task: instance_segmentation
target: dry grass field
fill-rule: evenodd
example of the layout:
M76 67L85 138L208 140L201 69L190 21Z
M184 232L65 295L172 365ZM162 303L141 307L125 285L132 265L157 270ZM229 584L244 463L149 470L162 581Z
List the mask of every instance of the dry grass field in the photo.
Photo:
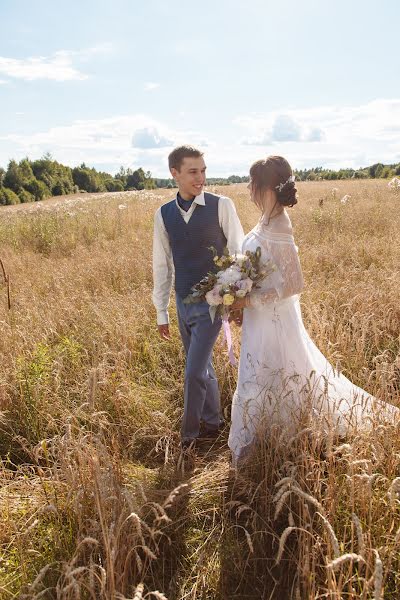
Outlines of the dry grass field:
M0 210L0 257L10 284L10 310L7 299L7 286L0 268L0 459L0 599L105 600L155 598L172 600L347 599L399 599L400 591L400 432L396 426L377 425L371 432L338 442L333 436L324 439L317 431L301 431L285 445L274 435L262 439L251 461L235 475L231 468L226 443L228 428L213 446L204 447L194 460L182 462L179 451L179 429L182 410L183 356L172 305L172 341L159 341L151 299L151 252L153 213L171 194L165 190L157 192L128 192L57 199ZM400 194L390 191L385 180L299 183L300 201L291 213L306 284L301 302L305 324L320 349L356 383L382 399L400 405ZM227 417L236 379L221 338L216 345L215 361L222 392L223 407ZM234 200L246 232L256 224L258 212L249 202L245 184L218 189ZM241 331L234 329L236 353ZM346 193L352 197L345 204L339 201Z

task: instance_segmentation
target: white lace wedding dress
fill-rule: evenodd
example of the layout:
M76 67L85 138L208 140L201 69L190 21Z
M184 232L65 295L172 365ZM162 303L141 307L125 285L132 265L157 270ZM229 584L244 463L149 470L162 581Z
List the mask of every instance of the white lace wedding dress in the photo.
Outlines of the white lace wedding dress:
M339 434L344 435L351 429L362 427L368 428L376 417L380 416L393 422L399 416L399 410L390 404L380 402L355 385L329 363L310 338L303 324L298 294L303 290L303 279L296 245L292 234L275 232L277 222L271 222L272 226L261 222L245 237L242 250L255 250L260 246L262 261L272 260L277 270L263 282L261 288L253 291L250 296L250 307L244 310L237 388L233 397L229 445L235 459L239 457L244 448L250 447L258 431L263 431L274 423L280 426L291 436L300 424L311 419L325 430L335 428ZM290 222L285 210L286 221Z

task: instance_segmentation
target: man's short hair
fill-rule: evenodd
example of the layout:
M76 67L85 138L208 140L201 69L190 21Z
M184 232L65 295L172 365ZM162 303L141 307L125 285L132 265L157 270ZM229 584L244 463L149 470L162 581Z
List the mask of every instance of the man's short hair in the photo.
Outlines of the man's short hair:
M192 146L188 145L184 145L176 148L169 154L168 159L169 168L171 169L174 168L179 171L183 162L184 158L198 158L202 157L204 153Z

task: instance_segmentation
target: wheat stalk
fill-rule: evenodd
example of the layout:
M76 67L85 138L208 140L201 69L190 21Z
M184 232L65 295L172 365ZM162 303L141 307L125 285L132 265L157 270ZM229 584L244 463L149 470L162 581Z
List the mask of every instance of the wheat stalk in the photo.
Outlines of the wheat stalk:
M379 555L378 550L374 549L375 558L374 581L374 600L381 600L382 596L383 568L382 562Z
M340 555L339 544L334 530L332 526L326 517L322 514L318 512L316 514L320 517L324 524L327 531L328 531L330 538L333 550L334 557L335 559L339 557Z
M360 521L358 517L354 512L352 515L352 520L356 530L357 535L358 545L359 554L361 555L365 555L365 545L364 538Z
M11 310L11 303L10 282L10 278L5 269L4 263L3 262L1 258L0 259L0 264L3 276L3 279L6 286L7 294L7 304L8 310Z
M355 553L347 553L340 556L327 564L327 568L334 570L337 570L339 567L348 562L358 562L365 563L365 562L364 558L360 555Z

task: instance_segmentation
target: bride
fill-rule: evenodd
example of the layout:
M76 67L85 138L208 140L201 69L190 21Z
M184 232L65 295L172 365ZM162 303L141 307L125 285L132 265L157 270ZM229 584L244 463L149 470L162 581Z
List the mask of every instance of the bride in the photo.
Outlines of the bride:
M342 436L351 429L368 428L376 414L393 421L400 411L392 405L380 402L355 385L329 363L310 338L303 324L299 300L304 283L296 245L293 238L291 222L286 208L297 204L297 192L291 167L282 156L270 156L265 160L258 160L251 167L249 189L253 201L262 212L258 225L244 238L242 252L260 247L262 261L271 260L277 269L262 284L260 289L255 290L244 299L238 300L231 306L233 311L244 309L239 367L237 387L233 399L229 445L236 460L251 446L257 435L273 424L280 426L289 434L305 419L312 420L325 430L334 428Z

